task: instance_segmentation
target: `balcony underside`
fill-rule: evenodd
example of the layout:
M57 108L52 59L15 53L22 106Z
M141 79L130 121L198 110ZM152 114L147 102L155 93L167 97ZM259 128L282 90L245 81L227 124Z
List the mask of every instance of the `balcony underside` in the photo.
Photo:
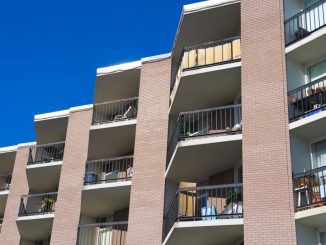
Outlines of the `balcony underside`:
M318 207L302 211L296 213L295 216L296 222L299 222L308 226L316 228L325 227L326 227L326 206L322 206L324 207Z
M299 63L304 64L308 64L317 60L324 58L326 55L326 50L325 46L326 40L326 27L323 27L323 28L294 43L286 48L287 57Z
M82 194L82 200L81 213L87 217L96 218L111 215L116 211L125 208L129 207L131 185L131 181L122 181L118 182L108 183L102 184L88 185L84 186Z
M243 240L243 219L220 219L222 220L206 221L199 221L183 222L175 223L168 235L163 244L166 245L184 244L191 245L211 245L215 244L222 245L235 245Z
M67 112L67 115L45 120L39 120L35 121L35 128L36 140L38 144L45 144L55 142L65 141L67 129L68 122L68 118L69 114Z
M54 216L54 214L48 214L44 215L37 215L22 217L18 217L16 222L17 224L18 229L22 239L24 239L34 241L47 239L51 234Z
M325 128L326 122L326 111L323 111L318 113L291 123L290 124L290 132L293 133L306 140L311 140L319 137L323 135L326 135L326 126Z
M173 182L184 181L196 182L204 180L213 173L218 173L231 168L241 160L242 150L242 134L236 134L234 135L215 135L187 140L179 142L175 150L166 173L166 179Z
M14 172L13 171L15 160L16 155L16 151L11 151L13 152L8 152L0 154L1 171L0 174L5 173L5 174L10 173Z
M91 127L90 134L88 154L88 160L94 160L120 156L128 154L133 153L135 136L136 126L136 119L131 120L123 121L103 124L99 125L94 125Z
M57 162L44 163L29 165L28 165L26 170L29 188L29 189L35 193L42 193L54 191L58 188L60 176L61 171L62 161L55 161Z
M210 67L206 67L185 71L182 76L174 98L170 107L170 115L177 116L180 112L189 111L206 108L224 105L234 103L236 96L240 94L241 88L241 62L237 62L221 65L215 65Z

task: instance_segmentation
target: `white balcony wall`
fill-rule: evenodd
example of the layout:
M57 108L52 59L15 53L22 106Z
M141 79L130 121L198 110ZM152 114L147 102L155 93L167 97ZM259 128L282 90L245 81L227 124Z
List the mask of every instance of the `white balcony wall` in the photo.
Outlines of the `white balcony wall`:
M309 244L314 245L318 245L317 234L318 234L316 229L297 222L296 225L297 244L298 245L307 245Z
M305 65L298 63L288 58L286 59L287 73L288 87L288 91L290 91L299 87L305 84L306 83L305 74L306 72Z
M290 135L291 146L292 166L292 170L294 174L300 173L305 171L311 169L311 161L310 144L309 142L301 138L294 134Z

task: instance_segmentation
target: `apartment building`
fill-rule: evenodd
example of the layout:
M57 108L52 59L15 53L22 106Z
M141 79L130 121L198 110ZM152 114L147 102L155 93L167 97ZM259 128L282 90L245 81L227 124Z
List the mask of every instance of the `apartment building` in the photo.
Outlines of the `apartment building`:
M200 245L281 244L326 245L326 4L326 0L280 0L276 1L238 0L210 0L184 6L171 53L145 58L138 61L97 69L96 83L93 104L35 116L35 142L0 149L0 244L17 245L71 244L86 245Z

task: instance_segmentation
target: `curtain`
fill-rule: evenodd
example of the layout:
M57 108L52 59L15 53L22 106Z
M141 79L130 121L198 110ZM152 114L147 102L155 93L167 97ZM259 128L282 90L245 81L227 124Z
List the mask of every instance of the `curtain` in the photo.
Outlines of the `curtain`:
M313 168L317 168L321 167L326 166L326 139L312 144L313 162ZM326 170L325 170L318 172L318 178L319 184L320 194L322 198L326 198Z
M310 81L312 82L316 80L325 76L326 74L326 60L323 61L317 64L310 67L309 68L309 73Z

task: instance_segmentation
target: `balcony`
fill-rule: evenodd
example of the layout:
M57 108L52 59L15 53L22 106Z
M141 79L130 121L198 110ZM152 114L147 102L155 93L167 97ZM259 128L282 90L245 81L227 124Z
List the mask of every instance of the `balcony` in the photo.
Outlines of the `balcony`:
M241 104L196 111L181 113L174 129L171 135L168 146L167 165L166 178L170 180L178 180L191 181L208 175L213 172L219 172L227 169L241 158L241 142L242 138L241 131L242 127ZM221 155L217 159L216 155ZM191 172L189 167L191 165Z
M0 217L3 217L4 215L6 204L9 192L11 181L12 174L3 174L1 175L0 176Z
M111 123L124 121L134 119L136 119L137 115L138 105L138 97L133 97L135 98L126 99L122 100L99 103L94 105L93 116L92 124L97 125L107 123Z
M293 16L285 21L285 41L286 45L289 45L303 38L304 38L318 30L326 26L326 0L321 0L315 4L305 9L299 13Z
M313 227L325 227L326 225L326 166L314 169L297 174L293 176L294 188L295 205L296 217L297 222Z
M57 199L57 195L56 191L51 193L47 193L28 195L23 195L21 198L20 208L17 220L16 222L22 239L33 241L38 241L47 239L51 235L53 220L54 218L55 206Z
M133 156L127 156L123 157L91 161L86 162L86 169L84 181L84 186L82 194L82 214L89 217L100 217L106 214L111 214L120 209L129 207L132 174L133 170Z
M62 142L48 144L32 146L30 149L29 157L26 170L29 187L32 192L40 193L44 192L53 191L57 189L59 182L62 163L64 152L65 144L66 143Z
M326 76L325 76L317 80L304 85L293 90L288 93L289 103L289 115L290 123L300 119L305 119L305 121L310 121L313 119L321 119L317 118L319 113L321 113L325 110L326 104ZM320 128L323 128L324 121L320 124Z
M171 106L170 113L173 114L187 110L194 110L208 106L214 99L218 98L218 104L228 103L233 100L240 91L240 85L241 81L240 74L241 45L239 35L231 38L184 48L177 72L171 85L171 97L170 95Z
M125 245L126 243L128 224L127 222L113 222L109 223L84 224L79 225L78 230L78 238L77 245L99 245L106 244Z
M243 209L242 184L232 184L228 185L221 185L179 189L175 194L172 200L168 206L167 210L164 216L164 244L215 244L217 240L221 244L235 244L243 241Z

